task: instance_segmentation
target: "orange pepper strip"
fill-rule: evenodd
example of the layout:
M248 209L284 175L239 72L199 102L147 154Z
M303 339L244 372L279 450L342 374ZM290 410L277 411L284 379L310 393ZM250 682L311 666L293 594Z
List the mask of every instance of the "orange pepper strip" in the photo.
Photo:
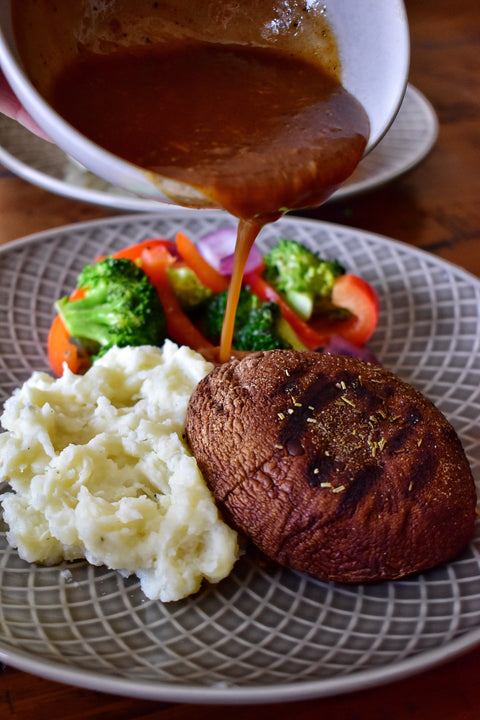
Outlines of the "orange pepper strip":
M125 258L137 262L141 257L143 250L154 250L160 248L164 248L167 250L175 250L175 244L169 240L158 238L153 239L148 239L122 249L113 255L114 258Z
M244 275L244 285L251 288L249 289L263 301L272 301L279 305L283 317L291 326L295 332L299 340L310 350L315 350L325 345L328 341L328 337L317 332L298 316L278 292L258 274L255 272Z
M139 263L141 254L144 249L153 249L157 247L162 246L168 249L175 249L175 244L171 241L166 239L156 238L144 240L126 247L111 255L114 259L122 258L129 259L137 264ZM95 262L96 262L106 259L110 255L100 255L95 258Z
M47 352L50 366L54 373L59 377L63 375L64 367L65 362L72 373L79 374L83 374L91 365L90 359L88 355L79 344L72 342L71 338L60 315L56 315L50 327L47 342ZM72 292L69 299L72 301L84 298L85 292L83 288L78 288Z
M138 264L145 273L152 284L155 286L158 278L163 282L164 271L178 262L175 256L171 254L167 246L159 244L151 247L144 247L137 259Z
M202 283L216 294L228 289L229 283L229 279L220 273L205 260L193 242L181 232L177 232L175 242L178 252L185 262L195 273Z
M183 311L168 279L168 267L174 263L175 259L166 248L143 249L141 256L141 266L156 289L165 312L167 324L167 335L179 345L186 345L195 350L199 350L203 348L213 348L212 344L206 339Z

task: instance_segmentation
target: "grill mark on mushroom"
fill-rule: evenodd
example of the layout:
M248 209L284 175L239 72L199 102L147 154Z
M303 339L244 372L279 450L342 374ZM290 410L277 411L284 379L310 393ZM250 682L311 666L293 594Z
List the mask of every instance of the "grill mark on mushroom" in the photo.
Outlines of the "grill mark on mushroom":
M367 464L360 468L348 485L347 489L343 495L337 510L338 514L345 514L353 515L365 497L373 492L375 488L383 476L383 467L372 464Z
M388 440L385 447L386 451L390 456L400 452L404 452L414 434L414 428L410 425L406 424L402 424Z
M418 496L424 488L428 488L433 479L438 471L439 458L435 446L435 442L431 432L423 437L420 444L417 443L417 450L415 454L415 462L412 463L410 472L405 478L405 483L404 496L411 494L413 492Z

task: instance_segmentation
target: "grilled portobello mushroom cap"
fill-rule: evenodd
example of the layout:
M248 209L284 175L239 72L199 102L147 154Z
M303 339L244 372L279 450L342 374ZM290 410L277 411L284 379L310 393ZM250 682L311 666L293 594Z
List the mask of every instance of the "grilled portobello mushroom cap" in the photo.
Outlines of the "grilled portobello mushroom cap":
M419 392L385 369L354 358L304 351L274 350L257 353L218 366L199 383L190 401L186 422L186 436L201 470L226 520L250 539L268 557L282 565L325 579L345 583L361 583L398 578L430 568L455 557L470 541L474 533L476 494L472 473L457 434L439 410Z

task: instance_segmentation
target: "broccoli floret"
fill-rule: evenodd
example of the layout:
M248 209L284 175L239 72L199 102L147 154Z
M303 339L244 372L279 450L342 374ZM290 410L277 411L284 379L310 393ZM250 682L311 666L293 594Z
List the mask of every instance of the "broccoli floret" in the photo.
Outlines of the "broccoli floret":
M197 307L207 299L211 297L213 293L209 288L203 285L193 270L187 266L173 266L168 269L168 278L174 292L177 297L182 308L187 311Z
M225 312L227 303L228 291L224 291L214 295L204 304L202 315L202 326L204 334L211 342L216 343L220 340ZM244 325L250 312L259 306L261 303L258 297L250 292L247 288L242 288L240 294L236 313L234 334Z
M279 306L272 302L263 303L256 295L250 292L248 288L242 288L239 299L235 320L233 339L233 347L238 350L247 350L251 351L290 347L289 343L285 341L279 331L279 325L281 318L281 312ZM208 339L215 343L220 340L228 293L226 291L213 296L205 305L203 316L203 330Z
M286 300L301 317L307 320L315 313L320 311L329 312L332 308L330 299L333 285L336 279L346 271L338 261L327 261L322 259L316 254L297 242L292 240L280 239L274 249L264 257L266 268L264 274L266 280L285 296Z
M55 307L71 336L80 342L94 361L113 346L161 345L165 339L166 319L157 292L142 269L129 259L109 257L92 265L87 264L78 277L77 287L86 289L84 298L72 301L66 296L55 302Z
M280 307L273 302L266 302L259 307L252 309L248 315L244 324L234 335L234 347L238 350L248 350L252 351L269 350L277 348L285 348L289 346L278 333L277 326L278 321L281 316Z

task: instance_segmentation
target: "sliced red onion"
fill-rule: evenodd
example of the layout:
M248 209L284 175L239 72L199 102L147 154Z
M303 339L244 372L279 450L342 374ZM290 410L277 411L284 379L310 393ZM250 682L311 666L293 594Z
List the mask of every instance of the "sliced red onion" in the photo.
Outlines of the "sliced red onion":
M225 227L207 234L197 242L197 246L200 252L207 262L219 272L223 275L228 276L232 274L234 258L234 253L237 235L236 229L232 227ZM263 259L257 247L254 245L248 257L245 272L251 272L261 266Z
M380 365L379 361L373 353L365 347L360 347L352 343L339 335L333 335L329 340L328 344L321 348L323 352L351 357L356 357L367 362L377 365Z

